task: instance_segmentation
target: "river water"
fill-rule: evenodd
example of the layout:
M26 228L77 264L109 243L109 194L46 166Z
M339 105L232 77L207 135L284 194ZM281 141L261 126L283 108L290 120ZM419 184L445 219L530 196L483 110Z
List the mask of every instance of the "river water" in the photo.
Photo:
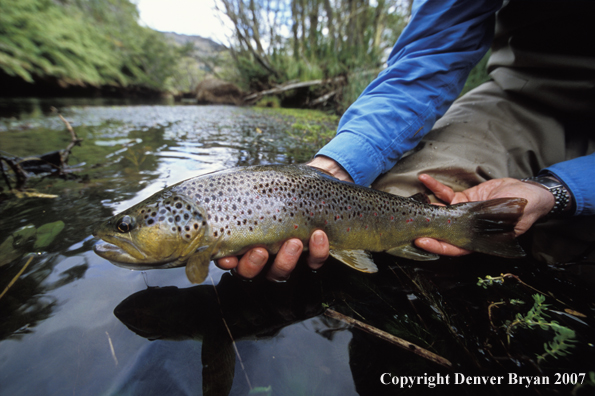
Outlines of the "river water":
M94 224L144 199L163 188L190 177L236 166L307 161L316 149L295 135L293 118L266 111L224 106L123 105L89 103L76 106L64 105L59 109L83 140L81 147L74 147L69 163L76 172L68 178L33 177L27 187L38 196L4 199L0 205L0 303L0 395L314 395L441 394L445 392L501 394L592 394L595 377L595 297L591 283L563 266L546 266L530 259L507 260L480 255L421 264L380 254L373 256L381 271L373 275L358 273L332 260L315 274L302 263L286 284L273 284L260 278L247 283L211 265L209 276L203 285L193 286L187 281L183 268L141 272L122 269L95 255L91 249L97 241L91 234ZM31 107L25 102L4 106L0 114L0 154L29 157L64 148L70 139L61 120L44 105ZM373 327L374 334L324 313L328 308ZM417 346L400 347L379 336L381 331Z

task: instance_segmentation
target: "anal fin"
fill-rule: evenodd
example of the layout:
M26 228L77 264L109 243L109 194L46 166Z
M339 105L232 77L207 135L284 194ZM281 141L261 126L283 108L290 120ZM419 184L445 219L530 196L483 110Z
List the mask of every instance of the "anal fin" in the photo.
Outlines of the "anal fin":
M387 250L386 253L399 257L420 261L429 261L438 259L439 255L434 254L418 248L413 245L404 245Z
M334 250L330 249L330 255L348 266L362 272L371 273L375 273L379 271L376 265L373 261L371 255L367 252L363 250Z

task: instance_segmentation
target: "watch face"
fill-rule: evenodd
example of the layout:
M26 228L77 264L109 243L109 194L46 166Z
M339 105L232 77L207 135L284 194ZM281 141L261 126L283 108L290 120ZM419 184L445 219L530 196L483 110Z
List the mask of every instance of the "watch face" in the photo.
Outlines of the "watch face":
M548 177L538 177L534 179L536 180L535 181L543 185L549 189L550 189L562 187L564 186L559 182Z

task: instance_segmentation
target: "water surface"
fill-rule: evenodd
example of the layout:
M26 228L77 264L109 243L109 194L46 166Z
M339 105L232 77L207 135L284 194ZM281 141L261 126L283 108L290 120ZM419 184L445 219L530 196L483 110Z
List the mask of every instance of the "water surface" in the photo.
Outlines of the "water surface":
M530 260L506 260L480 255L421 264L384 255L374 255L381 272L373 275L360 274L333 261L314 274L303 263L286 284L272 284L260 278L248 283L238 279L212 265L206 283L195 287L187 281L183 268L137 272L116 267L92 253L96 241L91 234L94 224L144 199L163 188L190 177L235 166L303 162L313 154L313 148L290 133L294 120L251 109L221 106L105 105L90 104L59 109L85 141L73 150L70 161L78 176L68 179L33 177L27 186L36 192L58 197L9 199L0 203L0 243L12 236L12 260L0 267L0 294L30 259L29 266L0 300L0 395L194 395L198 394L337 395L445 392L445 386L430 387L431 377L450 375L450 389L465 394L510 392L536 394L593 394L592 386L554 385L557 373L584 373L595 378L594 292L590 283L563 266L552 267ZM32 113L24 106L3 110L0 122L0 145L3 155L32 156L64 148L70 139L58 117L42 105ZM449 369L323 314L328 307L445 358L453 364ZM550 385L506 386L453 385L456 375L502 377L512 374L549 377ZM381 375L416 377L420 382L409 388L382 384ZM40 241L44 224L65 224L46 247ZM537 309L542 326L524 326L514 322L519 314L526 319L531 308ZM516 275L482 288L477 279L505 273ZM556 336L573 346L547 354ZM535 295L546 296L543 305L535 304ZM572 337L556 326L554 322L575 333Z

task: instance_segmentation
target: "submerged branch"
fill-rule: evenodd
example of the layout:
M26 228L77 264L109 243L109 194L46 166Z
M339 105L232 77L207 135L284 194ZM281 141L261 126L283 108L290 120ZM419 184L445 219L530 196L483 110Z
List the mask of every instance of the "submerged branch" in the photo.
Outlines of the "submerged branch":
M25 193L25 187L31 173L35 174L50 173L56 172L58 175L63 176L67 174L67 164L69 156L73 147L80 144L83 140L77 136L74 130L70 124L62 115L58 113L58 117L63 121L72 139L65 149L48 153L35 157L20 158L15 156L9 157L0 155L0 170L5 183L7 184L8 189L14 192L18 191ZM3 161L13 172L16 179L16 186L13 188L2 164ZM56 108L52 107L52 112L57 112Z
M72 148L76 145L80 145L83 139L78 138L74 130L68 121L59 113L57 113L57 110L54 106L50 109L54 112L56 112L59 118L62 120L71 136L71 141L67 147L61 152L61 168L63 168L67 162L70 153Z
M0 295L0 299L3 297L25 271L33 259L34 255L31 255L28 260L25 264L19 271L16 275L6 287Z
M340 313L331 309L326 309L325 315L334 319L339 320L350 325L366 332L378 338L388 342L401 348L440 365L447 368L452 368L452 363L448 360L436 354L400 338L390 334L370 325Z

